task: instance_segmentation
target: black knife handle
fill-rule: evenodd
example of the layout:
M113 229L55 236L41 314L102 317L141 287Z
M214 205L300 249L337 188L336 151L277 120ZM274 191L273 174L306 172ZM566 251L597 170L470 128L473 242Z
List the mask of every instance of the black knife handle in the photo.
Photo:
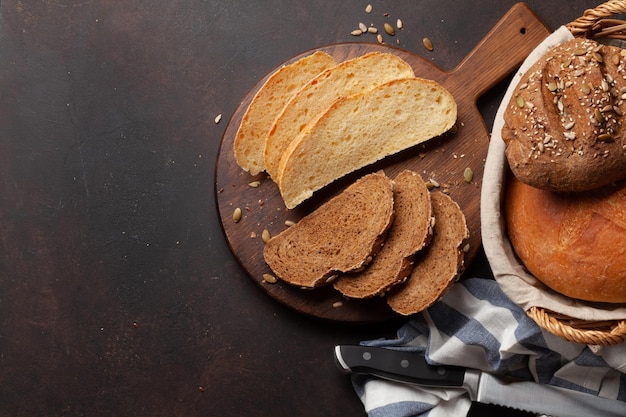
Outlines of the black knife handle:
M345 373L365 374L374 375L386 379L401 382L436 387L462 387L464 380L465 368L452 366L434 366L427 363L424 354L416 352L409 352L384 348L347 345L337 345L335 349L335 361L340 370Z

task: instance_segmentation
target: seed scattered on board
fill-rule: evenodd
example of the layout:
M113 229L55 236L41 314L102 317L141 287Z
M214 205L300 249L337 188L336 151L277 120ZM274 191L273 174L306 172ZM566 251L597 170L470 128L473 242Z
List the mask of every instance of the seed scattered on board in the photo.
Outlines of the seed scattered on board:
M234 209L233 216L233 220L236 224L237 223L241 220L242 216L242 212L241 208L238 207Z
M464 169L464 174L463 174L465 182L469 183L472 182L474 173L473 174L473 170L469 167L468 167Z
M273 284L277 282L277 278L270 274L265 273L264 275L263 273L263 281L267 283Z

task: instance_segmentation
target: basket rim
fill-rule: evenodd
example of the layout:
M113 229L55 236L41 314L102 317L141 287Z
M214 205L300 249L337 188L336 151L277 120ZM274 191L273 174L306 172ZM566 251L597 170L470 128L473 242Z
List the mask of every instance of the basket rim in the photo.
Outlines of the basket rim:
M539 307L533 306L525 313L542 328L555 335L563 338L569 341L590 345L595 345L606 346L620 344L626 340L626 320L601 321L603 322L574 319Z
M576 37L585 37L591 39L605 38L606 39L626 39L626 21L612 18L613 16L626 13L626 0L610 0L601 4L594 8L585 10L582 16L565 25L570 32Z

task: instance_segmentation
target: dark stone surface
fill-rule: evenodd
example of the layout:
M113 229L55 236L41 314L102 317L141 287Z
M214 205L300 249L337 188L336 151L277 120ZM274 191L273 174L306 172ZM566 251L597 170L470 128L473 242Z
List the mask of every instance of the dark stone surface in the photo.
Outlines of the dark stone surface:
M242 96L275 65L312 47L355 40L349 33L361 21L377 23L401 18L406 26L397 36L403 48L425 55L442 68L453 68L515 2L511 1L371 1L375 12L366 16L362 1L206 1L190 0L102 2L88 0L24 1L4 0L0 8L0 416L259 416L357 416L365 413L347 378L336 371L332 358L333 345L393 335L401 321L373 326L346 326L301 316L268 298L244 274L228 248L218 221L213 188L215 159L225 125ZM526 2L552 30L576 17L596 2L530 1ZM480 107L489 125L503 92L504 85L481 98ZM424 35L433 39L435 50L428 54L420 44ZM473 271L489 274L483 257ZM224 116L219 124L213 122L218 113Z

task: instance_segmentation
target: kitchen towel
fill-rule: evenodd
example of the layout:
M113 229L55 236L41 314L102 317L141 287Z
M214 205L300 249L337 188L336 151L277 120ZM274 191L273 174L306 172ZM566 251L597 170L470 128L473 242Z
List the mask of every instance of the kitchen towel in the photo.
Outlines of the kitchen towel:
M399 330L395 339L382 339L361 342L365 345L423 352L432 365L457 365L581 391L625 402L624 407L626 416L626 344L603 347L572 343L542 330L505 294L493 279L467 278L457 284L439 301L423 312L413 316ZM383 380L372 376L353 375L352 383L369 417L406 417L410 416L447 417L466 416L472 404L468 396L462 389L426 388Z

